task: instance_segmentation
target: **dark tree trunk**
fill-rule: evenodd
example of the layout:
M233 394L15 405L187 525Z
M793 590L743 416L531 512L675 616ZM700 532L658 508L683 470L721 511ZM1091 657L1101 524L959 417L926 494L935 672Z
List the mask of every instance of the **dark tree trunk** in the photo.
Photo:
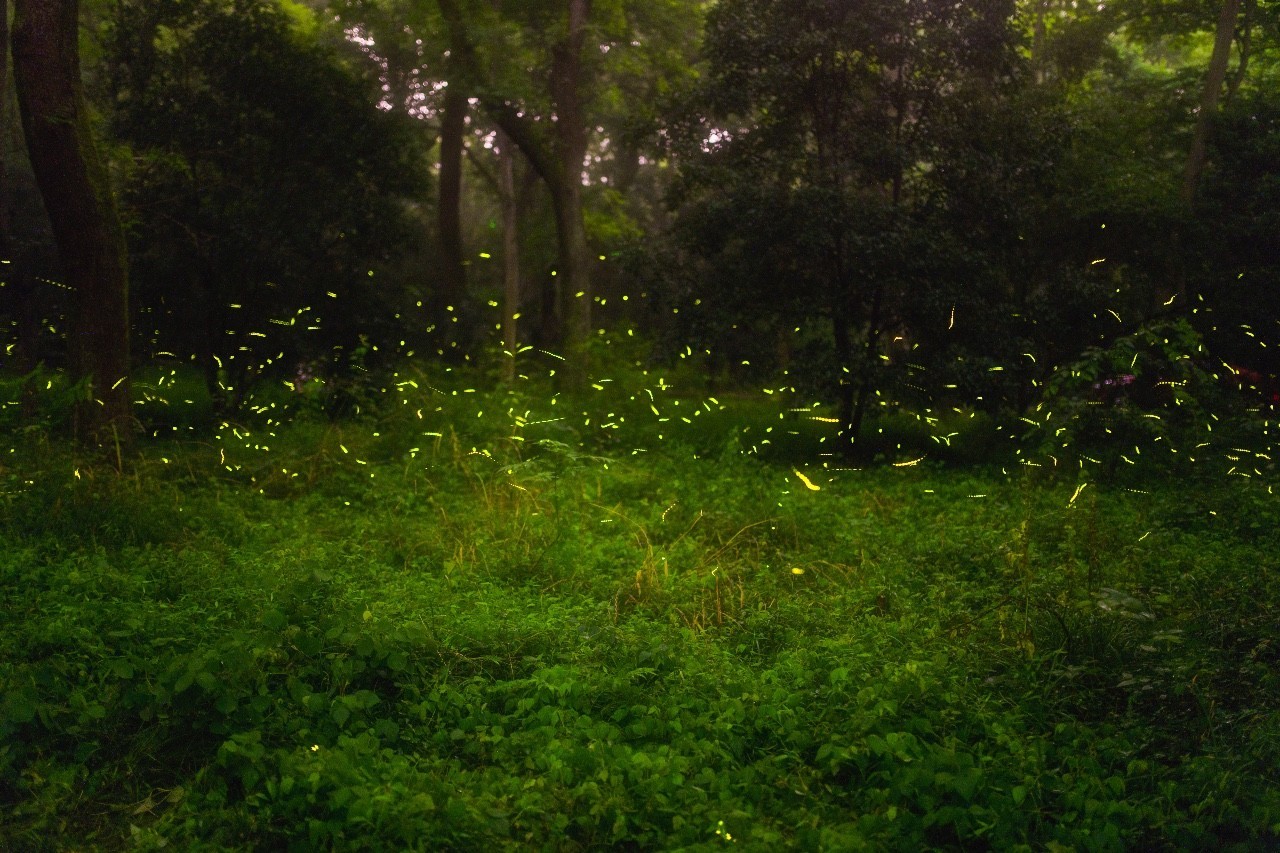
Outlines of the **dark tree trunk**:
M847 311L842 304L845 293L837 293L832 317L833 325L833 342L835 347L838 372L838 409L837 416L845 436L846 449L850 449L857 444L858 435L853 429L855 401L855 377L852 371L853 348L850 322Z
M501 374L503 382L509 386L514 385L516 374L518 346L518 318L521 298L519 240L519 215L514 172L515 155L511 141L499 131L499 174L498 179L501 208L503 249L502 347L504 351Z
M838 418L844 437L843 452L849 456L857 452L861 428L863 398L870 378L860 365L855 364L851 303L854 286L848 271L847 244L843 234L838 230L832 235L831 274L833 284L831 308L833 336L837 366Z
M875 386L880 335L882 331L882 318L884 295L884 283L876 282L873 286L872 302L868 316L865 347L861 361L856 389L856 395L847 428L851 437L851 441L856 442L861 433L871 395Z
M8 165L5 157L10 136L10 107L8 69L9 45L9 17L8 0L0 0L0 260L7 262L12 261L11 223L9 214L10 196L10 189L8 181Z
M558 235L560 289L565 329L566 381L571 388L580 388L586 385L589 370L587 346L591 334L592 312L591 254L586 235L582 199L582 176L587 144L587 136L582 100L583 54L587 22L591 7L590 0L569 0L566 37L554 50L551 74L551 92L556 113L555 144L559 167L555 185L551 188Z
M438 206L438 223L441 258L440 276L429 302L433 306L432 321L438 324L437 332L447 355L461 355L457 350L466 348L467 323L464 308L466 303L467 279L461 224L462 181L468 99L457 84L452 84L446 90L441 118L440 157L440 178Z
M537 343L540 349L549 350L559 350L563 341L563 319L560 314L560 282L552 269L542 276L540 291L538 295L539 317Z
M39 391L37 371L40 365L40 344L41 332L38 283L31 271L26 258L6 268L9 272L8 286L13 292L17 306L16 343L15 360L18 372L26 377L21 390L21 412L24 419L34 421L39 414Z
M196 356L202 372L214 416L219 417L230 414L230 401L222 380L222 371L218 353L226 327L223 318L224 310L217 299L217 289L206 258L201 256L190 282L192 298L198 314L193 318Z
M559 260L556 288L560 294L560 310L564 317L562 348L566 360L565 380L568 387L583 387L588 376L587 347L591 331L591 255L583 219L582 176L588 136L583 109L583 60L591 0L569 0L564 38L554 48L549 88L555 112L550 145L539 127L511 102L488 92L484 85L474 86L484 108L520 150L549 189L556 221ZM466 27L466 17L456 0L436 0L449 29L453 58L474 83L483 79L482 64Z
M29 377L24 383L21 394L21 410L24 418L33 419L37 413L37 395L32 375L37 365L38 318L34 291L35 281L14 255L15 242L13 238L11 214L12 190L9 180L8 163L5 156L11 136L11 102L9 96L8 60L9 42L9 12L7 0L0 0L0 261L5 265L0 278L13 293L17 308L16 362L18 372Z
M1046 22L1046 8L1048 0L1037 0L1036 4L1031 47L1031 63L1037 83L1043 83L1047 76L1047 59L1045 52L1047 39Z
M129 385L129 326L125 240L104 164L92 138L81 84L78 44L78 3L74 0L16 0L12 38L15 82L30 160L53 230L68 284L75 294L70 345L70 366L73 380L87 382L89 397L76 408L75 434L86 443L133 435Z
M581 185L579 177L577 186L570 186L568 179L551 194L557 226L559 262L555 290L558 295L557 315L561 318L560 333L562 337L561 346L566 362L565 377L568 387L577 389L585 386L589 370L587 344L590 339L592 290L590 275L590 253L582 216Z
M1231 47L1242 0L1224 0L1216 30L1214 45L1196 119L1192 142L1185 169L1182 193L1184 202L1188 205L1194 204L1205 163L1209 129L1216 112L1226 75Z
M1227 80L1226 103L1231 103L1234 99L1241 84L1247 75L1252 54L1252 32L1257 10L1257 0L1246 0L1243 4L1243 17L1240 23L1239 56L1237 67Z

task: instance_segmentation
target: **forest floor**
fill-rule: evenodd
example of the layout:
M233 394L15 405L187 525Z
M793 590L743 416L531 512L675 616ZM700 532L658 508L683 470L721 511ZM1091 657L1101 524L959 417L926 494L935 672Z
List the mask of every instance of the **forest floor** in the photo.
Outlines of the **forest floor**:
M589 454L554 440L479 446L443 428L411 447L377 425L310 423L244 438L254 463L246 468L218 442L153 443L124 475L45 447L0 470L0 849L174 849L783 849L1274 849L1280 842L1280 510L1265 483L1237 478L1110 487L1043 475L921 465L807 473L726 450L700 457L678 444L644 453Z

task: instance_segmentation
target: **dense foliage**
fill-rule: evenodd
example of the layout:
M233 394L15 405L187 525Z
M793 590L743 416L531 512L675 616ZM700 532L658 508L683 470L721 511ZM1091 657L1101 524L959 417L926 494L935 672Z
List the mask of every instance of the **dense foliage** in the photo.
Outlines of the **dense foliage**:
M131 477L72 467L64 453L30 447L6 474L4 583L0 779L5 847L32 850L61 837L82 846L202 849L336 846L342 849L708 847L734 841L761 848L955 847L1141 849L1274 843L1280 834L1280 804L1270 778L1277 759L1276 504L1265 486L1244 480L1202 480L1194 491L1154 481L1137 490L933 467L796 472L740 455L722 429L768 423L771 413L730 405L729 420L695 420L648 453L573 444L572 432L509 395L452 394L440 376L434 392L404 392L427 420L396 407L378 424L335 426L313 418L259 432L242 424L211 447L189 444L153 449Z
M253 2L116 5L108 34L108 68L115 108L113 127L132 155L125 198L133 223L133 287L148 329L139 355L196 355L214 391L242 396L255 371L279 361L288 369L310 360L345 362L363 334L383 337L401 332L413 303L383 288L377 278L414 253L422 223L411 216L409 202L426 192L425 150L402 117L378 110L370 73L294 22L283 8Z

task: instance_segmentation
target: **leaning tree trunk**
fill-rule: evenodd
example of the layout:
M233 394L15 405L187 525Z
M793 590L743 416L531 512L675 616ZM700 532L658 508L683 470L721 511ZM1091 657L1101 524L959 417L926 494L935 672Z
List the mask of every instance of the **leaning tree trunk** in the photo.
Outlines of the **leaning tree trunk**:
M1182 192L1183 201L1188 205L1194 203L1205 164L1208 132L1216 111L1227 72L1229 57L1241 0L1224 0L1217 27L1214 45L1196 119L1192 142L1185 168Z
M75 431L77 438L87 442L102 441L113 432L118 439L132 435L129 383L129 325L125 242L106 169L92 138L80 74L77 0L16 0L12 38L15 81L30 161L49 217L68 284L74 292L73 324L69 340L72 380L87 382L88 395L76 408Z
M1257 16L1257 0L1246 0L1243 4L1243 14L1239 28L1239 48L1238 63L1234 72L1229 75L1226 88L1226 103L1232 102L1247 75L1252 55L1252 34L1253 24Z

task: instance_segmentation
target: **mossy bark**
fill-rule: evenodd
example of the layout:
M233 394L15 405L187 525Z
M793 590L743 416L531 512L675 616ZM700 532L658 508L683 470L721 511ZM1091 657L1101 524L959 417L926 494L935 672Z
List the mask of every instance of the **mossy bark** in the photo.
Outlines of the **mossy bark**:
M81 80L78 41L78 3L74 0L16 0L12 37L15 84L30 160L48 214L68 284L75 294L70 343L70 367L73 380L86 382L88 394L76 411L76 437L87 442L125 439L133 433L129 384L129 326L126 246L106 168L93 138Z

